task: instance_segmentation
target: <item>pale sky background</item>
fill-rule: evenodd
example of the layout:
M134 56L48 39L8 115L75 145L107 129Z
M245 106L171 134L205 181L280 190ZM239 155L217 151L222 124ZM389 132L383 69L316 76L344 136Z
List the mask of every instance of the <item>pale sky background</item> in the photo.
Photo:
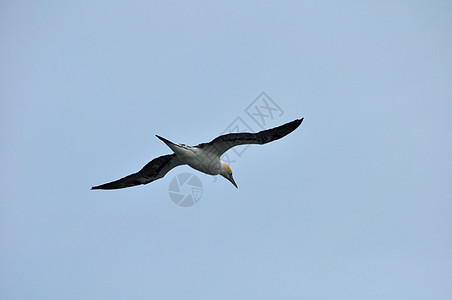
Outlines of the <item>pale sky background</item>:
M91 1L1 1L0 6L0 143L0 299L452 299L452 141L451 137L452 59L452 2L446 1L303 1L263 3L246 1L211 2ZM153 135L158 134L176 142L196 144L216 138L236 117L246 118L245 108L264 90L285 112L268 124L268 128L302 117L306 119L297 131L272 144L250 147L232 166L238 190L224 179L202 174L184 166L173 170L164 178L148 185L114 191L90 191L90 187L119 178L136 171L153 158L171 151ZM202 199L193 207L181 208L170 200L167 189L172 178L183 172L193 172L204 184Z

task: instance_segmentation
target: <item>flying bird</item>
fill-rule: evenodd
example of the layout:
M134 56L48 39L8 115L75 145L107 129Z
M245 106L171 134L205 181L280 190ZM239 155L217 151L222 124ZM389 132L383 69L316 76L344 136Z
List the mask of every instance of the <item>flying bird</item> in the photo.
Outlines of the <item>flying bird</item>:
M277 127L255 133L231 133L220 136L207 143L202 143L195 146L190 146L183 144L174 143L160 136L156 135L156 137L163 141L174 153L157 157L144 166L140 171L115 181L90 188L93 190L96 189L108 190L125 188L143 184L147 184L163 177L172 169L180 165L186 164L195 169L204 173L212 175L221 175L231 182L237 189L238 187L233 178L230 166L220 159L221 155L235 146L247 144L265 144L281 138L287 135L299 127L304 118L301 118Z

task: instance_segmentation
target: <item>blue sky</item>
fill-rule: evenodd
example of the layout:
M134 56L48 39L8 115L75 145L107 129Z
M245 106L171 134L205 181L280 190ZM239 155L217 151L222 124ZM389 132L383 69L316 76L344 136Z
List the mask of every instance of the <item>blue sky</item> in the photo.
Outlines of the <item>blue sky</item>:
M222 3L201 2L93 1L82 5L75 1L3 1L0 5L0 77L1 115L0 180L0 294L2 299L301 299L449 299L452 295L451 274L452 265L451 138L452 22L450 1L302 1L265 3L246 1ZM246 108L264 91L284 112L268 122L268 128L302 117L306 118L300 128L282 140L263 146L251 146L231 165L239 190L222 178L215 179L184 166L171 171L165 178L148 185L114 191L92 191L88 188L135 172L153 158L171 152L154 134L189 145L209 141L224 131L238 116L254 129L258 129L246 113ZM201 179L204 194L196 205L186 208L178 207L169 198L168 189L172 178L186 171Z

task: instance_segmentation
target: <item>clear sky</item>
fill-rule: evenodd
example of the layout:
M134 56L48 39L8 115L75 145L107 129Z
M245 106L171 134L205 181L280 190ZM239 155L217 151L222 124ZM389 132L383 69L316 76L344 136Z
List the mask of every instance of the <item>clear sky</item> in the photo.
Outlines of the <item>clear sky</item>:
M89 1L2 1L0 5L0 188L0 299L452 299L452 141L451 137L452 59L452 3L448 1L303 1L265 3L245 1L211 2ZM148 185L113 191L90 191L90 187L134 173L153 158L171 152L154 134L182 143L193 144L210 141L239 118L254 130L260 130L245 110L264 91L282 110L264 125L267 129L304 116L301 128L280 140L264 146L251 146L231 165L239 190L223 178L216 179L183 166L171 171L166 177ZM202 198L192 207L179 207L170 200L168 189L175 176L188 172L202 181Z

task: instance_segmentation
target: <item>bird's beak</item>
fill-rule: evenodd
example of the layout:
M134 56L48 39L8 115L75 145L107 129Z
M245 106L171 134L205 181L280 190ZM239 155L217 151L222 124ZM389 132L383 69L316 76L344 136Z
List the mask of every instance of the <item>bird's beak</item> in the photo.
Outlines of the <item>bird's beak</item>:
M227 178L238 190L238 187L234 180L232 175L231 175Z

